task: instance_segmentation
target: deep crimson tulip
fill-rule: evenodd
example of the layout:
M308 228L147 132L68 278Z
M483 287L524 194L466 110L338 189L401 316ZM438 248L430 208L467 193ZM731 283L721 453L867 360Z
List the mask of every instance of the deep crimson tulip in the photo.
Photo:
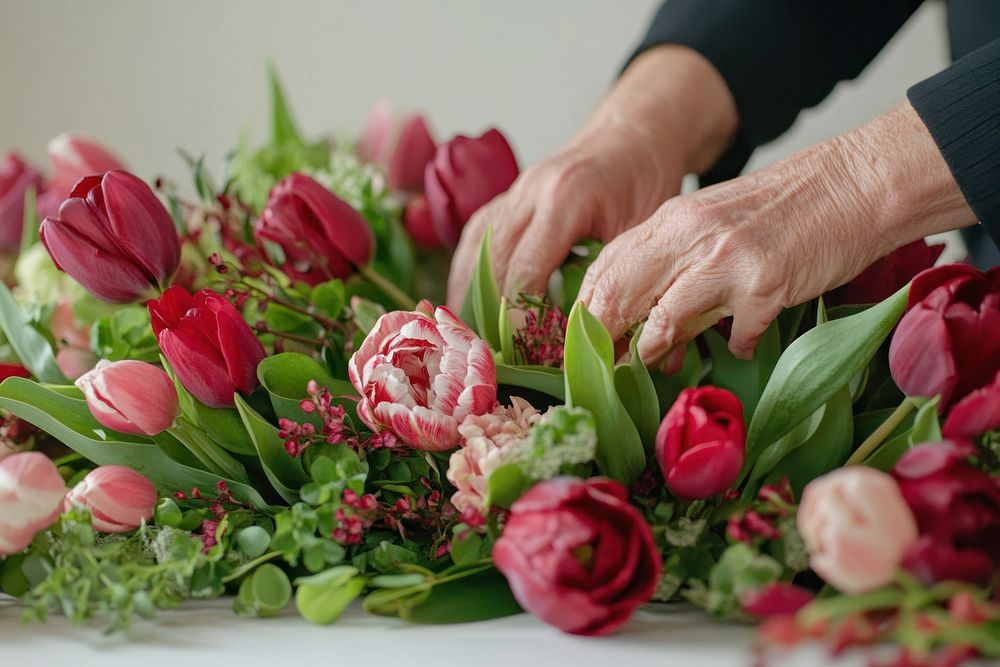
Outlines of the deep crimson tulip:
M628 491L613 480L562 477L538 483L513 504L505 527L492 552L494 564L505 576L516 599L528 611L565 632L582 635L603 635L614 631L629 619L637 607L649 600L660 577L661 561L649 527L636 509L628 503Z
M356 147L357 156L364 161L378 165L386 172L386 183L390 190L411 193L422 192L424 183L424 170L435 154L435 143L423 115L416 113L404 116L395 113L389 104L383 102L375 105Z
M945 442L920 445L910 450L899 459L892 473L917 522L919 537L904 555L903 566L926 583L951 579L982 583L990 579L1000 564L1000 488L996 479L969 464L965 459L972 450L966 446Z
M457 244L463 228L474 212L496 196L509 188L519 173L515 156L504 136L497 129L491 129L476 139L460 135L439 146L432 162L426 166L424 181L426 195L430 208L436 237L440 245L452 247Z
M312 178L300 173L294 173L279 181L272 190L263 212L255 225L255 235L261 246L270 243L280 246L285 260L279 267L291 278L315 285L337 278L346 278L371 259L374 249L374 237L368 224L359 212Z
M1000 371L992 383L971 392L955 404L950 411L942 429L943 436L947 439L968 446L974 445L979 438L988 432L1000 429Z
M743 408L738 398L727 390L711 386L684 389L662 421L656 436L656 454L668 488L676 497L689 500L710 498L722 493L737 480L745 458L745 425L743 419Z
M815 594L808 590L790 583L778 581L747 592L740 597L741 611L757 618L767 618L782 615L793 615L815 598Z
M869 304L883 301L900 289L919 273L932 267L946 247L942 244L928 245L925 240L921 239L898 248L888 255L878 260L849 282L833 290L823 298L827 306L853 304Z
M0 250L10 251L20 248L24 217L24 204L26 193L32 187L37 194L41 194L43 185L41 174L25 162L16 153L8 153L0 163Z
M898 385L907 395L929 397L940 395L942 413L971 392L990 383L1000 370L1000 285L1000 267L984 273L968 265L952 264L924 271L913 280L909 294L906 313L901 320L890 344L889 358L892 375Z
M152 327L162 351L185 389L204 404L213 407L231 407L235 404L234 394L238 392L248 396L257 386L257 366L266 355L262 345L236 308L222 296L210 290L202 290L193 295L178 286L165 291L159 300L150 300L148 304Z
M407 203L404 213L403 223L406 230L417 245L426 248L433 248L440 245L435 229L431 211L427 199L424 195L417 195Z
M31 378L31 373L25 368L18 364L4 363L0 363L0 382L10 377L14 377Z
M143 522L152 518L158 498L157 490L151 481L139 472L120 465L104 465L90 472L69 492L65 499L66 510L73 506L86 508L91 512L93 529L106 533L121 533L137 529Z
M71 192L76 183L83 178L92 175L100 175L108 171L126 169L123 162L96 141L71 133L64 133L49 141L48 152L52 173L50 185L52 189L64 197Z
M60 207L58 217L47 217L42 223L40 231L41 240L56 264L98 298L113 303L128 303L147 299L168 286L179 265L180 244L174 223L166 209L146 183L125 171L110 171L101 176L90 176L80 180Z

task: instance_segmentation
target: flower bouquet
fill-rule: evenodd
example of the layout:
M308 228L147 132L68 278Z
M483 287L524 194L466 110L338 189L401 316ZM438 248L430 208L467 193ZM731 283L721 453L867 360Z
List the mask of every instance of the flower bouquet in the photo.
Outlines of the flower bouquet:
M598 244L579 245L543 295L500 296L492 276L486 235L462 313L441 306L450 249L475 210L509 186L518 173L516 158L500 131L436 142L423 118L377 107L358 142L309 141L298 131L273 74L272 137L261 147L242 140L215 181L202 160L188 155L197 199L187 201L171 181L143 181L97 143L67 135L51 143L51 179L11 155L0 171L0 236L9 287L0 286L3 374L0 390L0 590L23 601L30 620L58 611L80 623L98 619L114 630L187 600L232 595L235 613L265 617L292 603L309 622L332 624L355 599L369 612L421 623L454 623L528 612L570 634L612 633L645 603L687 601L720 618L761 621L761 649L824 638L834 651L873 641L900 647L893 664L954 664L973 655L1000 656L1000 274L955 264L931 269L940 251L921 242L905 246L822 299L785 310L762 337L752 360L739 360L728 351L726 320L699 335L670 374L646 368L635 353L641 325L619 346L575 295Z

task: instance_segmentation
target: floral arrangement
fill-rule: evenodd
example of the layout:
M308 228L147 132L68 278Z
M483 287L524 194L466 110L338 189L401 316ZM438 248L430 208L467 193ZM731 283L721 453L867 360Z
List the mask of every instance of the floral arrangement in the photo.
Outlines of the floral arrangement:
M399 116L379 105L357 143L306 140L297 129L274 77L272 137L261 147L244 140L228 160L220 186L200 159L189 157L197 200L185 200L171 181L142 181L99 144L70 134L52 142L49 179L12 154L0 167L0 238L8 287L0 287L2 376L0 402L0 590L23 600L35 620L57 610L79 623L101 618L112 630L190 599L232 595L235 613L269 617L293 602L308 621L331 624L357 598L369 612L430 624L481 620L527 611L567 633L600 636L621 627L642 604L686 600L721 618L761 622L761 649L822 638L835 653L855 644L890 643L899 648L890 665L952 665L975 655L1000 657L1000 277L959 264L931 268L941 250L921 242L901 248L844 287L780 314L748 361L729 354L725 320L697 337L671 374L646 368L635 355L640 325L624 351L576 298L576 287L599 246L586 243L566 261L549 294L502 298L493 279L485 240L462 313L441 306L449 252L474 210L508 187L519 172L513 151L498 130L438 143L420 114Z

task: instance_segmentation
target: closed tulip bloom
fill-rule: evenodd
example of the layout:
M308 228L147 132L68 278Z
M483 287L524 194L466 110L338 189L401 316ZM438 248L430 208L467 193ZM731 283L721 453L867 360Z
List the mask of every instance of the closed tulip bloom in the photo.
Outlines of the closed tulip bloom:
M166 287L176 272L180 259L180 244L174 224L166 209L146 183L125 171L110 171L101 176L89 176L78 182L60 208L57 216L45 218L40 229L41 240L58 268L70 275L96 297L112 303L130 303L150 298Z
M0 461L0 555L11 555L20 552L30 544L36 533L52 525L58 518L66 492L65 484L56 467L49 458L37 451L12 454Z
M370 260L374 251L374 236L368 224L359 212L309 176L294 172L280 181L272 190L268 201L255 226L255 235L261 246L270 243L279 246L285 259L279 268L292 278L314 286L333 279L349 277Z
M497 129L490 129L478 138L472 138L461 135L439 146L432 162L426 166L424 181L427 199L430 207L436 237L440 246L453 247L457 244L464 226L477 210L496 196L509 188L519 173L515 156L505 137Z
M158 499L157 491L152 482L140 473L126 467L115 465L106 465L93 470L71 490L65 499L66 510L73 506L86 508L91 512L93 529L105 533L121 533L133 530L152 518Z
M858 594L879 588L892 580L907 550L917 538L917 524L893 477L867 466L848 466L834 471L809 483L804 490L797 516L797 526L810 558L810 567L825 580L843 593Z
M84 393L90 412L103 425L111 429L135 435L154 436L171 427L178 412L178 397L173 382L163 370L145 362L134 360L111 362L102 360L91 370L80 377L75 383Z
M924 271L913 280L908 297L907 309L894 334L890 345L889 358L892 375L898 385L907 395L929 397L940 395L942 413L973 391L990 384L1000 369L1000 284L1000 267L984 273L968 265L952 264Z
M16 153L8 153L0 163L0 250L9 251L18 249L20 245L24 218L24 204L26 193L31 187L40 195L42 188L42 178L39 172L25 162Z
M676 497L689 500L710 498L727 490L738 478L745 456L745 429L742 406L738 398L727 390L711 386L683 390L663 420L656 436L656 454L668 488Z
M164 292L160 300L150 300L148 304L152 325L161 349L184 388L205 405L218 408L234 406L234 393L250 394L258 386L256 368L266 355L263 347L250 327L232 304L220 295L210 290L201 290L193 296L181 287L172 287Z
M63 133L51 140L48 145L48 152L52 173L50 184L51 188L65 197L82 178L93 175L100 175L108 171L125 169L124 163L96 141L71 133Z
M356 147L357 156L362 160L379 166L385 171L387 187L394 192L416 193L423 191L425 166L434 158L436 147L423 115L416 113L407 116L397 115L388 104L383 102L375 105Z
M851 304L868 304L882 302L900 289L921 272L932 267L946 247L942 244L929 245L922 238L898 248L888 255L878 260L849 282L824 295L824 301L827 306Z
M426 196L422 195L417 195L408 202L404 210L403 221L404 227L410 236L418 246L426 248L434 248L440 245L435 229L431 211Z

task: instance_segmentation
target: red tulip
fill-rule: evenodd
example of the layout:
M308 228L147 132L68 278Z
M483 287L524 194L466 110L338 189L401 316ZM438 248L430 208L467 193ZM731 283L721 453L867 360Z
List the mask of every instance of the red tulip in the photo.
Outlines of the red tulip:
M18 364L4 363L0 363L0 382L10 377L14 377L31 378L31 373L25 368Z
M460 438L458 427L468 415L484 415L496 406L496 368L489 346L447 308L440 307L432 313L426 304L425 309L415 312L394 311L381 316L368 336L349 361L349 377L362 398L357 407L359 418L377 432L390 431L412 448L430 451L443 451L457 447Z
M64 197L72 191L76 183L85 177L93 175L101 175L108 171L127 169L123 162L95 141L70 133L64 133L49 141L48 152L52 173L51 188Z
M42 242L58 267L70 275L98 298L113 303L127 303L148 299L167 286L179 266L180 244L174 224L167 210L144 181L124 171L110 171L101 176L90 176L79 181L59 209L58 217L48 217L42 222L40 234Z
M66 490L63 480L53 462L43 454L36 452L26 452L9 455L0 462L0 555L10 555L20 552L29 545L37 532L51 526L59 516Z
M210 290L202 290L193 296L182 288L174 287L165 291L159 300L150 300L148 304L152 325L161 349L184 388L205 405L218 408L234 406L234 393L250 394L257 386L257 366L266 355L262 346L249 326L233 305L220 295Z
M406 230L411 237L420 247L433 248L440 245L435 229L431 211L426 196L418 195L408 202L405 209L403 222Z
M662 421L656 437L656 454L669 490L679 498L691 500L713 497L727 490L736 480L743 465L745 454L745 429L742 404L735 395L725 389L708 386L683 390Z
M907 284L914 276L933 266L945 248L944 244L929 245L921 238L897 249L885 257L878 260L849 282L833 290L823 298L827 306L847 304L869 304L883 301Z
M516 599L528 611L565 632L582 635L603 635L614 631L629 619L637 607L649 600L660 578L661 560L649 527L636 509L629 504L627 490L616 482L604 479L585 480L564 477L538 483L513 504L503 532L492 551L494 564L505 576Z
M943 436L947 439L967 446L974 445L979 438L990 431L1000 429L1000 371L991 384L971 392L955 404L950 411L942 429Z
M789 583L778 581L751 591L741 596L740 603L742 610L746 613L757 618L766 618L782 615L791 615L796 613L803 607L811 602L816 597L811 591Z
M984 583L997 573L1000 565L1000 486L995 478L965 462L969 448L946 442L920 445L910 450L899 459L892 473L917 522L919 538L904 555L903 565L925 583L954 579Z
M91 413L102 425L118 431L135 435L154 436L171 427L178 413L178 396L172 380L163 370L145 362L134 360L111 362L101 360L94 369L82 375L75 384L83 391Z
M417 113L404 117L397 116L387 103L378 103L373 109L355 151L361 160L380 166L386 172L386 183L390 190L414 193L423 191L425 166L434 158L435 144L423 116Z
M374 239L371 229L360 213L312 178L300 173L293 173L280 181L273 189L263 212L255 225L255 235L261 245L271 243L280 247L285 259L279 268L292 278L314 285L337 278L347 278L370 260L374 250Z
M968 265L952 264L924 271L913 280L910 290L906 313L901 320L890 344L889 358L892 375L898 385L907 395L929 397L940 395L942 412L971 392L990 383L1000 370L1000 281L1000 268L984 273Z
M86 508L91 512L93 529L105 533L121 533L133 530L152 517L158 500L157 489L145 476L129 468L116 465L104 465L90 472L69 493L65 499L66 510L74 506Z
M24 204L26 193L32 187L37 195L42 193L42 178L39 172L26 163L16 153L8 153L0 164L0 250L11 251L20 248L24 217Z
M451 247L456 245L464 226L476 210L509 188L518 175L516 159L505 137L497 129L491 129L476 139L460 135L438 147L434 160L426 167L424 180L426 193L432 216L436 237L439 244Z

